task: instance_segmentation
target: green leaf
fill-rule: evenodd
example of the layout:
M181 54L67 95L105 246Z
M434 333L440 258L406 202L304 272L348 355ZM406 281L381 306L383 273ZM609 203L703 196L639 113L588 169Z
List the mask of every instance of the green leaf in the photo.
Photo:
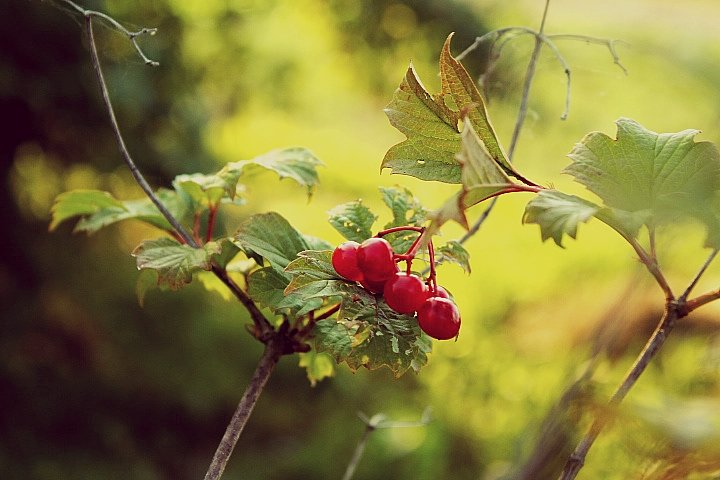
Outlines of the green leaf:
M512 167L502 149L486 112L484 100L476 85L461 63L453 58L450 51L451 34L446 41L440 54L440 69L441 91L436 95L429 94L420 82L411 65L385 112L391 124L406 136L406 140L392 147L385 155L381 168L390 168L393 173L410 175L425 180L432 180L450 183L462 183L462 167L456 156L461 148L459 121L466 116L467 123L472 125L493 162L508 175L524 180Z
M507 159L487 114L484 99L479 91L475 82L461 63L452 56L450 50L450 44L454 34L452 32L447 38L441 51L440 62L441 94L449 95L458 110L462 115L466 115L494 162L502 168L507 174L521 178L514 169Z
M299 352L299 366L305 368L307 372L307 376L312 386L315 386L317 383L325 378L334 376L335 371L333 363L332 357L326 353L313 350L306 352Z
M167 231L173 231L172 227L149 198L135 200L119 201L107 192L92 190L75 190L58 195L52 209L53 219L49 230L53 230L63 221L76 217L82 217L73 231L93 233L104 227L123 220L136 219ZM173 190L161 189L155 192L159 199L176 218L184 218L187 206Z
M308 245L302 235L290 225L288 221L275 212L252 215L242 223L234 236L235 243L250 256L254 253L266 259L277 268L284 269L290 262L296 258L298 253L308 249Z
M328 212L330 224L342 235L347 239L352 241L361 242L372 236L372 226L377 218L365 205L363 205L361 200L358 200L337 206Z
M285 299L284 289L288 286L290 280L288 276L272 267L265 267L252 272L248 277L248 294L252 300L270 308L275 309L277 305ZM297 309L301 308L300 304Z
M468 230L469 227L465 213L466 209L491 197L502 193L524 188L512 181L503 168L494 160L484 144L470 123L466 123L466 127L463 131L462 136L461 150L458 157L462 164L462 190L455 195L449 198L441 208L431 214L432 222L429 227L430 233L434 233L447 221L454 220Z
M460 266L467 274L471 273L471 269L469 259L469 252L457 241L450 241L435 250L435 255L436 263L440 264L443 263L453 263Z
M446 106L442 97L436 98L430 95L421 83L411 64L403 80L393 96L391 103L384 110L391 124L406 136L406 140L390 148L382 160L381 169L390 168L392 173L410 175L423 180L434 180L449 183L460 183L460 165L454 156L459 149L460 139L458 124L459 114Z
M284 273L293 278L284 291L285 298L275 304L275 308L298 308L296 315L302 315L321 306L340 303L340 308L335 317L318 321L314 329L316 350L328 352L339 362L346 362L353 370L363 366L373 369L386 366L399 376L410 368L417 370L426 363L429 350L429 340L423 336L414 317L399 314L388 307L384 301L371 294L355 283L340 278L331 266L331 250L301 252L296 260L289 264ZM278 295L269 301L274 302L279 298L277 291L279 280L267 297ZM268 268L267 275L279 275Z
M534 223L540 226L542 241L552 238L557 245L562 247L562 240L564 235L569 235L572 239L576 238L578 225L582 222L586 222L600 211L601 207L583 199L554 190L542 190L527 204L523 219L523 223Z
M573 162L564 170L598 196L609 207L628 212L649 211L648 220L656 224L685 215L700 215L704 207L712 202L720 184L720 156L715 145L709 142L695 142L694 137L700 132L696 130L686 130L681 132L658 134L646 129L633 120L622 118L617 121L617 135L615 140L600 132L594 132L585 136L569 155Z
M339 363L351 353L353 345L353 335L358 328L341 323L329 318L318 321L315 325L314 332L319 351L325 351L334 357Z
M286 267L285 272L291 275L301 275L308 276L314 279L328 280L341 278L335 271L332 265L332 250L323 250L321 251L309 250L298 253L297 258Z
M113 209L121 212L125 210L122 204L107 192L95 190L75 190L63 193L57 196L51 210L52 216L52 220L49 228L51 231L56 229L59 224L71 218L90 215L102 210Z
M315 187L319 182L317 168L323 164L313 153L304 148L291 148L274 150L251 160L244 160L230 163L220 171L220 175L243 174L247 168L260 167L277 173L281 179L290 178L302 186L306 187L308 198L312 195Z
M178 175L173 182L175 186L180 188L190 196L194 203L204 208L215 206L224 198L232 200L236 197L237 183L241 172L228 172L224 169L215 174L203 174L199 173Z
M305 234L302 234L303 238L309 250L331 250L334 248L332 244L320 238Z
M382 195L383 201L391 211L393 216L392 221L386 224L384 228L388 228L409 225L420 226L425 221L428 211L422 205L419 199L413 195L409 189L400 187L380 187L380 191Z
M132 253L136 260L138 270L149 269L157 271L158 275L158 284L167 286L175 291L186 284L190 283L194 272L211 269L211 262L214 255L220 254L220 246L215 242L210 242L200 248L193 248L187 245L181 244L170 238L163 237L158 239L146 241L140 244Z

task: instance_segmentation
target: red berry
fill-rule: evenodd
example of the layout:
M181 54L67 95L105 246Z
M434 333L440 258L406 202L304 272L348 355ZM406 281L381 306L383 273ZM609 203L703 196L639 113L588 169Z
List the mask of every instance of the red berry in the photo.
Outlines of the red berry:
M385 300L390 307L398 313L406 314L415 313L427 298L427 287L419 277L415 275L402 272L398 272L385 283L383 292Z
M381 293L383 292L386 281L377 282L366 279L363 279L359 281L363 287L367 290L375 294Z
M447 290L443 287L441 286L437 286L437 291L434 296L429 287L427 290L427 298L438 297L442 298L451 299L450 295Z
M363 279L363 275L358 266L357 259L357 251L360 243L349 241L343 243L336 247L332 255L332 264L337 273L341 276L352 281L360 281Z
M421 328L427 335L439 340L445 340L453 338L457 336L460 328L461 320L459 311L457 307L451 300L439 297L431 297L422 304L418 311L418 321Z
M380 282L385 281L392 277L397 270L397 266L394 260L392 247L385 239L375 237L366 240L357 248L357 264L365 279L375 282Z

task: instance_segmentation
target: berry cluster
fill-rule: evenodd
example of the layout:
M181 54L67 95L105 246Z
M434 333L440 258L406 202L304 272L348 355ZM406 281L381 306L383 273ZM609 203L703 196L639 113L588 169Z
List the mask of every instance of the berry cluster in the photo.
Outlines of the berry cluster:
M402 314L417 314L419 326L428 335L436 339L445 340L457 337L461 322L459 310L444 288L437 285L432 241L428 241L428 248L430 271L428 278L424 280L411 272L411 266L419 246L419 241L424 229L420 227L407 226L388 229L361 243L350 241L341 244L333 251L332 264L338 274L347 280L358 282L367 290L375 294L382 294L387 304L395 311ZM405 230L415 231L421 234L405 254L396 254L389 242L382 237L387 234ZM398 262L406 261L406 271L399 271Z

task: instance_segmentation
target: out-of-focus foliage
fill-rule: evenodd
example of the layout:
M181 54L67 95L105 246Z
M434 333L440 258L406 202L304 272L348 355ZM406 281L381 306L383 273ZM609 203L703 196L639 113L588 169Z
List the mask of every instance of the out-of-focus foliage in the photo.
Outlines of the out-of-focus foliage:
M92 237L72 236L68 225L48 236L50 202L59 192L79 188L110 191L118 199L142 197L121 162L100 103L78 19L49 1L10 0L0 17L0 103L5 121L1 135L0 244L0 471L6 479L104 478L200 478L261 351L244 329L248 320L240 306L194 285L179 292L150 291L140 309L135 296L136 268L129 251L154 234L138 222L114 226ZM430 91L437 91L437 51L452 30L454 55L488 29L514 25L537 26L542 11L539 2L401 1L111 1L86 3L133 25L159 27L158 35L140 40L159 68L144 67L122 35L99 28L99 45L120 122L135 158L155 187L167 186L177 174L216 171L223 165L287 146L306 146L326 163L311 203L305 202L306 188L288 184L279 196L275 177L258 171L246 181L252 201L221 220L228 232L253 213L276 210L302 232L342 241L327 222L327 209L360 199L374 211L383 211L378 186L408 185L426 207L437 208L455 189L378 173L384 151L401 140L382 113L410 60ZM340 478L364 427L355 412L383 412L393 419L415 419L430 404L435 418L426 428L379 431L372 437L355 478L494 479L516 469L530 455L551 407L584 368L590 351L601 352L592 381L583 390L582 402L603 402L658 319L662 296L638 275L631 250L598 222L591 220L565 250L539 241L536 229L520 225L526 195L503 199L480 233L469 242L472 276L449 264L438 272L463 311L463 332L458 342L437 345L421 374L394 381L389 373L340 370L313 388L296 364L314 359L285 358L266 389L226 475L252 479ZM548 51L541 58L526 123L514 159L528 177L577 195L584 189L558 172L570 163L565 156L587 131L611 132L614 119L626 116L654 131L703 130L702 139L719 141L717 2L637 1L585 2L553 1L546 26L549 33L577 33L623 39L631 45L617 47L630 76L624 76L601 46L557 40L574 72L569 120L561 122L565 77ZM590 479L663 478L664 472L695 472L696 478L711 478L716 444L697 418L709 418L720 395L720 359L715 310L710 307L678 327L677 335L633 391L613 428L597 444L582 475ZM505 146L510 136L531 41L527 38L508 43L492 74L484 78L495 129ZM690 225L661 231L661 261L674 285L685 284L703 260L703 229ZM486 62L481 51L463 61L472 76L479 77ZM718 275L712 268L697 292L717 287ZM459 237L460 229L447 224L443 239ZM394 220L388 213L377 225Z

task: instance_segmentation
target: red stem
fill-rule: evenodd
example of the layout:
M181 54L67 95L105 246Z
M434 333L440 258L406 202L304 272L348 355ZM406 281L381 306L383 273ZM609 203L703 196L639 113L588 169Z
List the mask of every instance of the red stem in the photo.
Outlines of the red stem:
M376 237L382 237L388 234L397 232L402 231L413 231L421 233L425 231L425 227L411 226L401 226L397 227L394 227L381 231L376 234Z
M200 233L199 234L200 228L200 212L195 212L194 214L193 227L192 232L193 238L197 244L201 244Z
M431 296L437 295L437 282L436 277L435 262L434 247L431 239L430 239L427 246L428 250L430 266L430 271L429 278L430 284Z
M215 222L218 209L218 205L214 204L209 208L209 212L208 221L205 240L206 243L212 241Z

